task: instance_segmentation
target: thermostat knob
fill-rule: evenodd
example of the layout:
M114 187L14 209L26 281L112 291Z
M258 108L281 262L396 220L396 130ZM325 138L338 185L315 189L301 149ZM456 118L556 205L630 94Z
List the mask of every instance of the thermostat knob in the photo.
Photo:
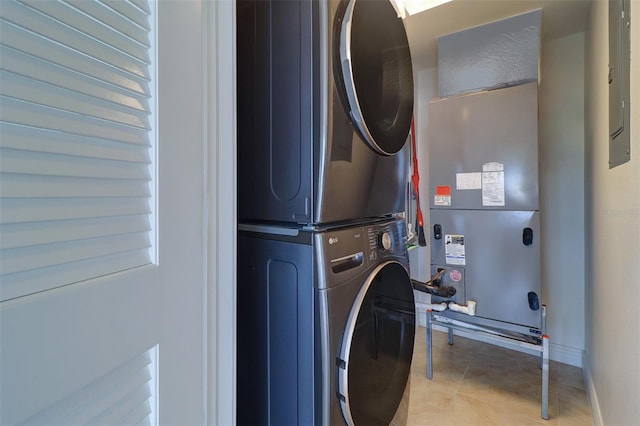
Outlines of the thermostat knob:
M391 238L388 232L381 232L378 236L378 247L383 250L389 250L391 247Z

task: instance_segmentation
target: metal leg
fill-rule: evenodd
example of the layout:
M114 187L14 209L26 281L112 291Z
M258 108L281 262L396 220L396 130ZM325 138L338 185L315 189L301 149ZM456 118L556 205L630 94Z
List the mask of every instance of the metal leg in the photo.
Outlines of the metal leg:
M542 418L546 420L549 419L548 410L549 377L549 338L546 334L542 336L542 344L543 348L542 353L542 405L541 414Z
M541 307L541 314L542 318L541 327L542 334L543 336L547 334L546 325L546 305L543 304ZM540 358L540 363L541 369L543 366L543 354L541 351Z
M427 378L431 380L433 375L432 368L432 312L430 309L426 311L426 344L427 366Z
M507 341L513 344L515 341L520 347L534 348L541 353L540 358L542 374L541 407L541 417L547 421L549 418L549 406L548 402L549 398L549 337L546 333L546 306L542 305L541 316L542 314L542 341L533 343L528 339L514 339L512 334L503 334L493 329L486 328L459 320L442 319L438 316L434 316L431 310L427 310L426 316L427 322L426 342L427 348L427 377L432 380L432 329L434 323L442 326L448 328L448 338L449 344L453 344L453 329L465 332L478 333L488 338L489 342L502 341Z

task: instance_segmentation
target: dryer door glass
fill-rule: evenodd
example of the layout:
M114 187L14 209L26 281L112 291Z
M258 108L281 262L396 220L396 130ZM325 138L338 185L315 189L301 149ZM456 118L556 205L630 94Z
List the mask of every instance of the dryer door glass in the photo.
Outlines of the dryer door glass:
M412 288L409 277L404 267L395 261L383 263L374 270L361 289L352 308L343 337L338 372L338 392L343 415L348 424L363 425L389 425L395 416L408 384L413 351L415 328L415 308Z
M336 81L341 82L349 105L351 117L355 126L363 139L377 152L384 155L392 155L401 150L407 138L413 113L413 76L410 52L407 37L403 23L394 10L389 1L345 0L346 6L341 25L336 28L341 33L336 39L340 41L340 75L336 76Z

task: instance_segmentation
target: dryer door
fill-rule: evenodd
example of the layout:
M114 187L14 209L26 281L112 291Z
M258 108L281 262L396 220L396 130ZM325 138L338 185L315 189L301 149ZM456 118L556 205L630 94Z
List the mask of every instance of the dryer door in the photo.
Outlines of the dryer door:
M409 378L414 343L415 325L415 308L412 287L406 269L397 261L389 261L378 266L367 279L359 292L351 309L343 337L338 368L338 396L345 421L350 425L388 425L394 417L403 397Z
M344 10L342 24L335 27L341 33L335 37L339 42L340 67L335 80L341 85L347 100L353 122L361 136L377 153L384 155L392 155L401 150L408 136L413 112L413 76L410 52L406 32L402 21L397 15L389 1L344 0L343 5L339 10Z

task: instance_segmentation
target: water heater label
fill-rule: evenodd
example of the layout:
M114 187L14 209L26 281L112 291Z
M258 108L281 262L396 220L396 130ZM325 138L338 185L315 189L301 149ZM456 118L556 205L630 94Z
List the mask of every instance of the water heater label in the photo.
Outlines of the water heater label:
M446 264L453 265L465 265L465 254L464 235L451 235L447 234L445 237L445 246Z

